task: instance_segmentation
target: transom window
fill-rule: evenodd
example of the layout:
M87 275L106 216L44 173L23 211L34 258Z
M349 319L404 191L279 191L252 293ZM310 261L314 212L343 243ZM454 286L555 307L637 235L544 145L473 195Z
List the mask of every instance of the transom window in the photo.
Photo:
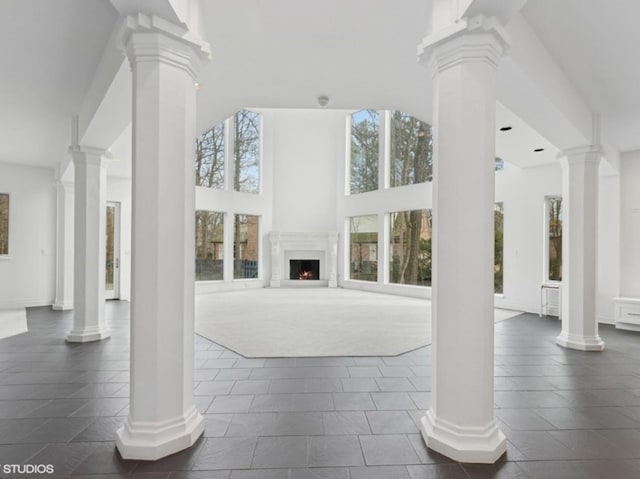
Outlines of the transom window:
M235 191L256 194L260 194L261 135L261 114L248 110L241 110L228 119L205 132L196 142L196 185L217 189L231 189Z
M384 171L385 187L397 187L431 181L432 177L433 149L432 132L429 124L400 111L379 111L366 109L350 114L350 129L351 143L348 165L349 183L348 194L358 194L380 189L380 170Z

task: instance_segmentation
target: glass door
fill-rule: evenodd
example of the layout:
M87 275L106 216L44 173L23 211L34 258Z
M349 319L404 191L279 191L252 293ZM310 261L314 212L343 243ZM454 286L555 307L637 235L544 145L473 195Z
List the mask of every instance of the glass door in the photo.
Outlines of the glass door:
M119 203L107 203L106 212L106 257L105 280L105 299L119 299L120 265L119 239L120 237L120 207Z

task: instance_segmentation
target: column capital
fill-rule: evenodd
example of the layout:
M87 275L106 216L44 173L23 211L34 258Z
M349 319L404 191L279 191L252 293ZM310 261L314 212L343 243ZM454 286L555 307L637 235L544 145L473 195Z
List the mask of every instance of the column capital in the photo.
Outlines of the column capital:
M82 145L73 145L69 147L69 149L74 165L79 163L92 164L97 166L106 167L110 159L111 161L111 155L109 151L105 149Z
M418 61L436 65L434 71L443 71L458 64L467 62L476 63L483 62L497 68L500 60L507 52L510 42L510 37L497 18L480 15L471 18L464 18L446 28L436 31L425 37L418 47Z
M195 79L202 65L212 58L209 44L191 32L183 26L172 23L158 16L139 13L124 18L118 33L118 43L128 58L131 65L142 62L159 61L181 68L186 71Z
M601 158L604 154L602 147L598 145L584 145L582 146L576 147L564 150L558 153L557 157L561 160L561 165L580 163L599 163Z

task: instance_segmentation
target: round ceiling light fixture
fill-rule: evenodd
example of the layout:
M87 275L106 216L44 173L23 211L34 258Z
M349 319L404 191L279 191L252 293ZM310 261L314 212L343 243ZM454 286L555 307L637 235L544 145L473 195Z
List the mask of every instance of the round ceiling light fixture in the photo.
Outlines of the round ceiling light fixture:
M540 152L544 151L544 148L538 148L533 150L535 152Z
M504 126L506 127L502 127L501 126L500 131L509 131L513 128L510 126Z
M327 96L323 95L317 98L318 105L323 108L325 108L329 103L329 99Z

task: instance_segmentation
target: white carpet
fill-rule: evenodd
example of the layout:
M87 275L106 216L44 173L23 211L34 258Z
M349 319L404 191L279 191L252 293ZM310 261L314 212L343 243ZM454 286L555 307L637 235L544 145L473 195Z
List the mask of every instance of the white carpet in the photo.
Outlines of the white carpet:
M196 296L196 333L247 357L309 357L332 356L393 356L431 343L430 301L426 300L337 288L266 288ZM496 322L521 314L516 311L496 310Z

